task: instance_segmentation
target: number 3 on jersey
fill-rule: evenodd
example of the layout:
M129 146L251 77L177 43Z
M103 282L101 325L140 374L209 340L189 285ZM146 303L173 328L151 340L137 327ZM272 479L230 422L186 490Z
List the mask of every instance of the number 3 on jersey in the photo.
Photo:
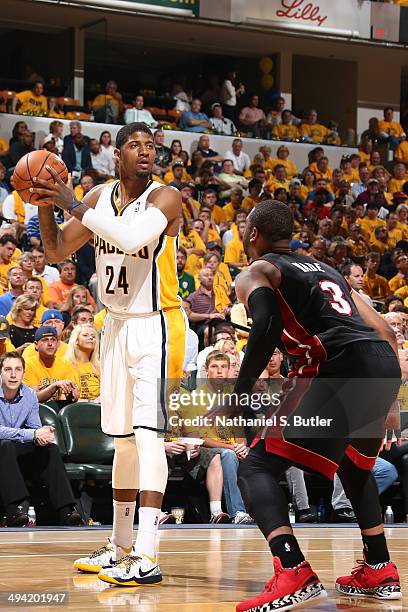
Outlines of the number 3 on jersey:
M124 294L127 295L128 293L129 284L127 281L127 271L126 266L121 266L119 273L117 282L116 289L122 289ZM105 292L110 295L115 294L115 290L112 286L114 279L114 266L108 265L106 269L107 282Z
M336 283L331 281L326 280L324 281L320 281L319 285L321 286L322 291L330 293L332 298L330 301L330 306L340 314L348 316L352 316L352 308L349 302L344 298L344 294L340 286Z

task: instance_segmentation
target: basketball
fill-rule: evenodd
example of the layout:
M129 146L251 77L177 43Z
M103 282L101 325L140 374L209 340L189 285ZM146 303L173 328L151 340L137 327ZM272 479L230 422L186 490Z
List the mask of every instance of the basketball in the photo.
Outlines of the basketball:
M65 183L68 179L68 170L63 160L53 153L45 150L37 150L29 153L20 159L15 167L13 175L14 187L24 202L39 205L46 205L41 202L41 195L29 192L30 188L34 186L33 181L33 177L37 177L54 183L54 179L45 167L47 165L51 166L58 174Z

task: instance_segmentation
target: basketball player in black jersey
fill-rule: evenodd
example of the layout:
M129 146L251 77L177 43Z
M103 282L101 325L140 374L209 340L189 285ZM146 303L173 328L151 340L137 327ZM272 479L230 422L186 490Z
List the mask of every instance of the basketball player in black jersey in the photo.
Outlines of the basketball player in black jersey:
M248 216L244 246L251 265L237 277L236 290L239 300L249 308L253 323L235 391L238 395L250 392L253 383L266 366L277 345L295 360L292 387L282 401L275 418L274 426L254 440L248 458L240 465L239 485L249 513L253 516L268 542L274 559L275 574L262 594L238 605L237 612L266 612L270 610L288 610L326 596L323 586L302 554L289 522L286 498L279 485L280 475L292 465L332 478L336 471L351 502L361 530L364 548L364 560L351 575L336 579L336 590L345 595L373 597L379 599L400 599L401 593L397 568L390 560L384 533L377 486L371 470L382 443L386 425L398 425L390 406L395 404L401 377L394 334L385 321L349 287L343 277L329 266L311 258L291 252L290 244L293 228L293 218L288 206L272 200L261 202Z

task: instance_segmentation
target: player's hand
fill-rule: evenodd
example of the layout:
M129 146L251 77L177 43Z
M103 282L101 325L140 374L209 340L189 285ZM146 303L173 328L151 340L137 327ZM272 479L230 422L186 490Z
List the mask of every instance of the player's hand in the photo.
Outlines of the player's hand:
M37 177L33 177L34 187L30 188L30 192L34 193L41 196L41 202L50 205L54 204L63 210L67 210L73 202L74 195L71 176L70 174L66 185L55 170L50 166L46 165L45 167L54 179L54 183L41 179Z

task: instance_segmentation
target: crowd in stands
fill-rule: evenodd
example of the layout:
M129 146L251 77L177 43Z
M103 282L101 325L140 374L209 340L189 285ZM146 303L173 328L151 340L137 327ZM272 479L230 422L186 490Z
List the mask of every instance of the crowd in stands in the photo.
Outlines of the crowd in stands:
M105 90L87 103L87 107L80 107L79 101L71 98L55 98L46 96L44 82L40 80L33 82L29 89L19 92L1 92L0 109L24 115L46 116L56 119L69 119L92 120L103 123L126 124L137 121L142 121L152 128L162 126L166 129L174 129L190 132L257 137L268 139L332 145L341 145L338 122L333 120L324 125L320 121L316 109L309 110L303 118L296 117L290 109L286 108L285 99L281 96L273 103L262 109L258 92L248 93L242 83L237 82L237 74L231 71L221 83L217 76L212 78L209 87L195 95L191 91L187 93L179 83L175 83L170 91L163 98L167 105L173 105L172 109L145 106L144 95L138 94L128 103L124 103L124 96L119 92L117 83L111 80L106 83ZM54 138L58 138L58 127L55 128ZM348 126L343 127L346 134Z
M242 241L247 214L264 199L276 199L289 205L296 223L291 245L293 252L304 253L342 272L351 286L380 311L396 331L404 380L408 367L408 147L403 129L393 118L392 109L385 109L383 121L378 122L379 135L394 153L394 161L383 164L376 137L364 133L358 153L342 158L338 168L332 168L322 146L313 147L303 169L292 162L290 146L282 144L272 158L270 146L262 145L252 160L246 152L242 139L231 137L231 148L222 156L211 147L211 134L200 134L197 149L189 156L179 139L165 145L165 132L157 128L154 134L156 152L153 179L175 187L181 191L183 211L180 217L180 245L177 255L179 291L190 325L183 383L190 391L195 383L216 392L222 380L237 378L251 322L246 308L235 299L234 279L248 264ZM50 403L57 410L71 402L98 402L100 381L98 336L106 313L98 299L93 246L88 243L70 258L52 267L45 261L36 207L23 202L10 181L10 170L0 163L1 214L0 241L0 354L8 352L24 358L22 379L39 403ZM250 523L252 519L245 510L236 481L237 469L255 432L248 430L241 436L225 429L213 431L196 430L172 432L166 443L170 466L176 466L207 487L212 522ZM71 121L69 134L63 138L60 121L54 120L40 146L61 155L74 178L76 198L81 198L97 183L116 181L116 170L112 157L113 148L109 131L102 132L99 141L86 136L79 121ZM399 448L394 446L380 457L374 473L382 491L399 477L403 487L404 513L408 518L408 441ZM293 493L300 521L316 520L309 503L302 471L294 469L287 474L289 490ZM4 150L13 165L28 151L35 149L25 121L18 121ZM257 384L266 389L281 382L291 365L277 349ZM352 509L338 481L332 500L335 521L355 520ZM181 438L191 433L205 440L203 448L195 447L188 459ZM0 408L0 443L4 438L4 431L14 427ZM132 111L132 121L143 111L140 99ZM0 502L7 507L0 472ZM56 212L57 223L64 223L70 217ZM72 521L72 507L64 515L62 521ZM13 517L16 511L6 510L7 515ZM405 400L402 385L401 404Z

